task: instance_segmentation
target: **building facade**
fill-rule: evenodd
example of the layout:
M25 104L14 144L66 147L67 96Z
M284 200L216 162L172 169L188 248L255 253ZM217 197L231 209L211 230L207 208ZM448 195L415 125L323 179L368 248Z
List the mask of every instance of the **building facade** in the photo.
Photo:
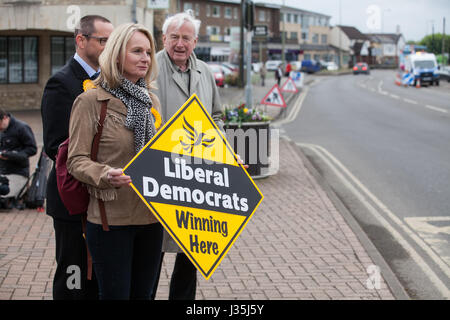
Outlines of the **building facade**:
M83 16L89 14L99 14L109 19L115 26L127 22L132 22L135 17L138 22L153 30L153 10L147 9L147 0L136 1L136 10L133 9L133 0L99 0L95 1L79 0L47 0L43 1L33 0L0 0L0 107L9 110L39 109L43 91L48 78L64 65L73 54L75 49L73 34L76 23Z

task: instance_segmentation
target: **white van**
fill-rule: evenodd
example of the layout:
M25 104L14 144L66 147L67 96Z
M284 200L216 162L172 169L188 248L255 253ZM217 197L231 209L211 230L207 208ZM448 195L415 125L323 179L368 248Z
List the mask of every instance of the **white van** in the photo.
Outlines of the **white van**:
M417 52L418 53L411 54L406 57L405 64L405 70L413 74L414 76L414 86L417 82L420 79L421 84L426 83L439 85L439 77L438 66L435 55L431 53Z

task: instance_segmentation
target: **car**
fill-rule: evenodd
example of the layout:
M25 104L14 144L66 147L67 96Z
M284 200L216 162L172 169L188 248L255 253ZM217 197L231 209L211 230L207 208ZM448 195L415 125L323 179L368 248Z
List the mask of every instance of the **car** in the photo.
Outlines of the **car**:
M353 74L355 75L360 73L369 74L370 74L370 69L367 63L362 62L358 62L353 68Z
M338 67L336 63L332 61L328 62L321 62L321 63L324 67L326 69L329 71L333 71L338 70Z
M300 71L301 67L301 62L299 61L291 61L290 63L292 67L292 71Z
M225 81L225 76L221 65L217 64L208 63L208 66L213 74L216 82L216 85L219 87L224 87Z
M239 66L231 63L226 62L222 62L221 65L233 73L239 73Z
M303 60L301 66L301 71L309 74L317 72L321 70L321 66L320 63L319 63L314 60Z
M280 60L268 60L265 65L267 71L275 71L282 63L282 61Z
M438 71L439 75L439 79L442 80L448 80L446 81L450 82L450 66L440 66L439 70Z

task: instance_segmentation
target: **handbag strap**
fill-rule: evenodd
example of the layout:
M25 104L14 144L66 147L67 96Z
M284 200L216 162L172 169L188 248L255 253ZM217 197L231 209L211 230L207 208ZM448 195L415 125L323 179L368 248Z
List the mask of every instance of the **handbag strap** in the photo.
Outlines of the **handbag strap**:
M102 101L100 116L97 128L97 133L95 134L91 151L91 158L93 161L97 161L97 157L99 146L100 140L107 111L107 101ZM102 224L103 231L109 231L109 228L106 215L105 205L103 200L99 199L98 200L99 207L100 211L100 215Z

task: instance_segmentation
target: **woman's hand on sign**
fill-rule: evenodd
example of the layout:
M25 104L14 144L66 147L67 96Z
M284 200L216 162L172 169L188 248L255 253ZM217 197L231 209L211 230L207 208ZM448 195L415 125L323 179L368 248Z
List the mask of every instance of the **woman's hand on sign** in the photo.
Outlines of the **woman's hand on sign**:
M238 154L236 154L239 165L240 164L245 168L247 169L249 166L250 165L244 164L244 163L241 158Z
M132 182L130 176L124 175L122 169L117 169L111 168L113 169L108 170L107 175L108 182L113 186L117 188L128 185Z

